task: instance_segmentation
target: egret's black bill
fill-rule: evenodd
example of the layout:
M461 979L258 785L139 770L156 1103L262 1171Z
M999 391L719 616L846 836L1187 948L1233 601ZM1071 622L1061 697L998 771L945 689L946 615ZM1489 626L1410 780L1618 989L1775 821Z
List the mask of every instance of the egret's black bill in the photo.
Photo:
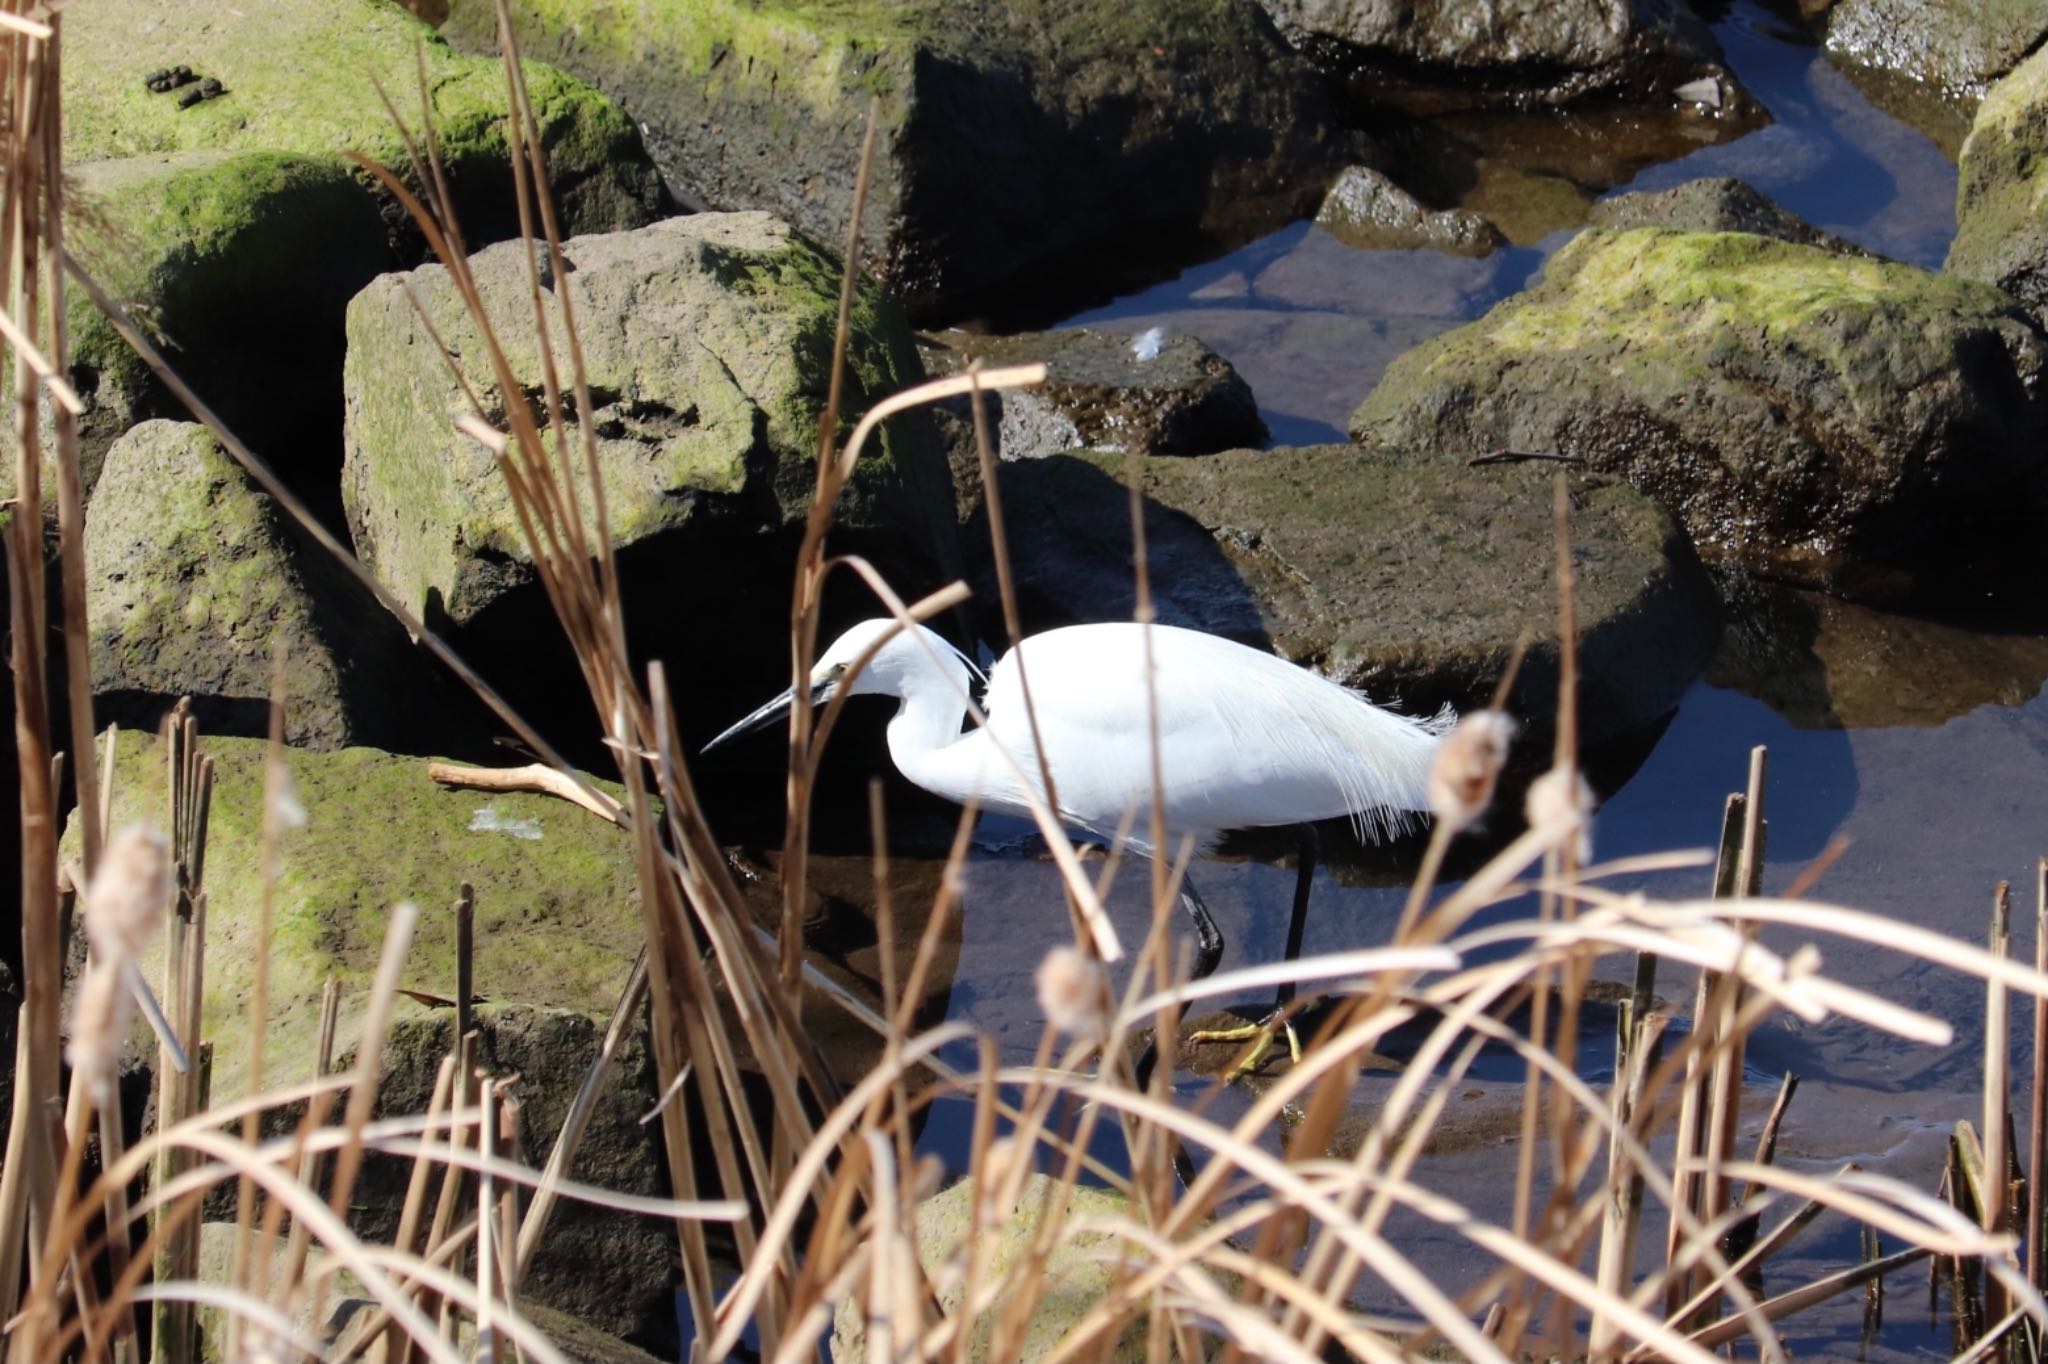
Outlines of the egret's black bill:
M708 753L734 739L772 725L785 718L793 705L794 690L787 688L778 695L741 719L703 745L699 753ZM820 706L830 697L831 683L818 683L812 687L812 703Z

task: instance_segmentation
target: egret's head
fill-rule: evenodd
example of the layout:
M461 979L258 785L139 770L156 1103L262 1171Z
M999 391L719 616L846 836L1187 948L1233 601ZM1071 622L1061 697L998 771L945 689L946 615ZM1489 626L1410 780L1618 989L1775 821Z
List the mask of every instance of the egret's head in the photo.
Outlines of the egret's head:
M949 642L921 625L902 626L890 617L863 621L847 629L822 652L809 675L812 704L821 707L843 688L851 695L886 695L903 697L919 677L929 678L931 685L952 686L956 679L955 664L979 680L981 671ZM785 716L794 702L794 690L786 690L705 744L705 752L741 735L771 724ZM873 655L862 661L872 648Z

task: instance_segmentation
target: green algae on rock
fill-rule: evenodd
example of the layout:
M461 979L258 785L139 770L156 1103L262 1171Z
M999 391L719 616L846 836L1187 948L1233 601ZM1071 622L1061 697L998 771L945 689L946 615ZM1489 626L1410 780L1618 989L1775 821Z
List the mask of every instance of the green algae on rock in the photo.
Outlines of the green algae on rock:
M1978 109L1958 162L1957 229L1944 265L1946 272L1999 286L2040 315L2048 315L2048 54L2043 48L1992 87Z
M1900 265L1742 233L1690 233L1651 228L1582 234L1553 259L1541 284L1397 359L1351 419L1352 437L1374 452L1425 452L1456 461L1502 449L1569 456L1589 468L1620 475L1673 508L1706 554L1849 592L1900 593L1922 585L1913 575L1956 570L1958 552L1982 550L1986 531L2036 505L2043 477L2040 379L2048 348L2038 325L1996 288Z
M352 747L328 754L288 748L285 761L306 824L283 838L272 950L266 1084L274 1086L311 1078L322 990L330 976L343 986L338 1049L354 1046L392 905L411 900L424 908L400 984L432 995L453 996L456 977L454 916L446 909L465 880L475 886L475 988L495 1000L553 1006L599 1015L609 1011L644 937L631 844L626 836L573 804L538 794L444 790L427 778L425 760ZM211 1089L217 1104L248 1092L248 1001L256 968L265 742L202 736L202 750L216 764L206 865L208 932L204 1035L217 1044ZM111 827L165 819L164 758L156 735L118 730ZM142 963L149 980L163 978L160 941ZM401 996L395 1018L423 1017L425 1006Z
M877 155L863 234L871 267L921 316L960 314L974 297L1023 278L1071 288L1072 266L1101 249L1183 250L1191 230L1240 240L1313 206L1336 144L1318 77L1250 6L1201 0L766 0L653 0L630 6L591 7L576 0L514 0L511 9L525 51L558 62L602 88L645 126L652 151L676 197L722 209L768 209L821 241L844 239L869 106L877 110ZM444 30L472 51L495 50L495 0L455 0Z
M571 291L594 412L566 414L570 426L592 422L615 548L658 547L697 531L753 533L762 554L782 554L777 532L802 525L814 486L817 430L828 387L840 274L834 259L767 214L694 214L630 232L574 238L564 244L568 275L543 286ZM358 553L399 599L427 618L466 624L494 602L533 582L531 559L508 492L492 454L456 432L452 420L467 409L464 394L413 308L416 301L487 407L506 404L487 365L482 337L444 267L433 265L376 281L349 306L343 495ZM889 562L934 574L954 556L950 482L927 416L910 412L872 436L835 523L850 537L870 533ZM505 243L476 254L469 265L521 390L508 401L540 405L543 370L529 296L527 243ZM872 402L922 377L911 336L900 314L872 287L857 292L842 430Z
M1554 711L1557 666L1551 468L1371 456L1348 445L1219 453L1198 460L1138 459L1153 593L1159 620L1227 636L1274 652L1412 713L1485 702L1525 631L1535 641L1510 703L1517 713L1537 719ZM1670 514L1623 483L1582 477L1573 481L1583 736L1592 743L1644 726L1666 713L1705 663L1719 629L1713 589ZM1031 627L1131 617L1129 457L1084 453L1002 466L1002 493L1017 595Z
M65 17L65 160L77 162L186 151L264 151L340 160L351 152L401 171L409 165L403 136L379 93L379 87L417 125L422 60L437 144L468 239L483 242L516 230L505 125L506 86L500 61L462 55L390 0L278 0L202 13L174 0L123 0L122 4L81 6ZM645 222L659 205L658 181L631 121L598 91L553 67L528 61L523 69L566 232L615 230ZM188 107L144 87L147 72L180 64L223 83L224 95Z
M199 425L152 419L129 430L113 445L86 521L87 611L92 624L93 687L102 718L149 728L181 697L189 695L207 732L264 733L274 650L285 650L287 739L295 744L328 749L388 736L395 714L418 702L417 689L408 685L407 644L396 625L358 585L329 570L324 560L302 565L299 549L271 505Z
M1590 227L1614 230L1654 227L1691 232L1743 232L1825 249L1836 254L1867 256L1874 254L1842 238L1816 228L1741 180L1733 177L1711 177L1686 182L1669 190L1630 192L1599 201L1593 206L1588 221Z

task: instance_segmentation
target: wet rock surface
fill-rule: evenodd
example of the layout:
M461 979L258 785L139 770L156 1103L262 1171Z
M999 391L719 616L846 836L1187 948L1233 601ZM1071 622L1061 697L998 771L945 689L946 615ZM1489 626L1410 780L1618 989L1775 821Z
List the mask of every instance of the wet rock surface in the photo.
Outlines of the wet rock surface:
M1346 244L1366 249L1433 249L1461 255L1484 256L1507 244L1507 240L1489 220L1469 210L1431 211L1382 173L1369 167L1353 166L1343 170L1316 213L1316 222Z
M1826 47L1831 55L1863 65L1896 71L1922 82L1973 95L2012 69L2031 53L2048 33L2048 5L2038 0L1840 0L1827 15Z
M86 521L87 612L92 625L93 684L98 718L151 731L179 698L189 696L206 733L266 733L274 651L285 652L286 741L321 749L395 738L432 683L396 624L359 585L346 579L317 548L301 546L265 497L198 425L154 419L130 429L113 445Z
M567 277L545 285L572 291L594 412L566 414L571 429L593 425L614 542L628 574L660 576L706 546L727 574L788 573L788 532L800 527L815 479L817 425L827 389L841 271L831 257L775 219L760 213L692 215L630 232L567 241ZM492 456L451 427L466 402L407 298L416 296L442 340L455 350L495 422L508 402L541 406L543 365L531 328L509 325L499 335L521 391L502 394L485 364L483 342L445 269L431 266L381 279L350 304L343 495L358 554L400 599L429 619L466 627L489 609L510 636L547 615L509 495ZM943 457L927 418L911 413L876 432L838 514L842 546L865 545L905 589L937 576L952 554L951 496ZM843 415L849 419L877 397L912 384L921 373L909 331L896 309L874 289L858 294ZM474 256L470 266L491 315L510 319L530 310L526 244L506 243ZM663 618L718 594L725 584L699 580L693 597L670 601Z
M2048 61L2048 50L2043 50L1993 86L1978 109L1960 157L1956 233L1943 268L1952 274L1997 285L2041 315L2048 314L2048 225L2040 209L2048 188Z
M1447 89L1441 98L1458 102L1556 105L1597 96L1668 106L1679 87L1700 79L1727 85L1731 102L1739 90L1721 63L1719 46L1705 22L1684 5L1665 0L1517 0L1478 11L1455 0L1427 0L1406 6L1351 0L1259 0L1291 41L1333 68L1373 67Z
M1472 469L1447 461L1370 456L1346 446L1230 452L1195 461L1140 459L1151 583L1159 619L1262 647L1414 714L1485 701L1525 631L1535 640L1510 700L1510 709L1539 720L1553 712L1556 688L1552 466L1498 465ZM1650 723L1669 710L1711 653L1718 626L1713 591L1680 530L1658 505L1619 482L1582 478L1573 484L1584 738L1591 744ZM1078 454L1003 467L1002 492L1013 567L1027 630L1086 620L1130 619L1134 598L1126 456ZM977 602L996 601L991 574L983 569Z
M1020 3L865 0L829 6L668 1L589 14L548 0L520 0L511 9L526 52L561 63L614 96L643 126L669 186L687 203L771 210L824 241L844 240L869 104L879 99L876 164L864 234L873 268L922 316L958 316L974 296L1029 280L1057 287L1076 257L1143 247L1154 257L1191 231L1242 238L1312 205L1336 143L1316 77L1249 5L1157 0L1107 7L1088 0L1030 0ZM494 8L488 0L455 0L445 31L473 50L496 50Z
M1428 451L1458 461L1495 450L1553 453L1626 478L1674 508L1704 552L1797 580L1872 595L1905 594L1946 576L1967 576L1989 530L2034 505L2041 485L2039 381L2047 349L2039 328L2000 292L1967 281L1744 233L1586 232L1552 260L1541 284L1397 360L1352 418L1352 436L1373 451Z
M1740 179L1723 177L1690 181L1667 191L1639 191L1601 200L1591 211L1588 226L1616 231L1650 226L1688 232L1742 232L1824 249L1835 254L1866 256L1872 254L1833 234L1822 231L1782 207Z

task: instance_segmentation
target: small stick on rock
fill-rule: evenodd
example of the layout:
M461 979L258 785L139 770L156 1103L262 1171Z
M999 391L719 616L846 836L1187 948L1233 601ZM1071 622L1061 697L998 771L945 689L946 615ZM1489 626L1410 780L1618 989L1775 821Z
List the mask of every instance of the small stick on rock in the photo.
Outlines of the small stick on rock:
M603 794L587 791L554 769L539 763L508 769L477 768L436 761L429 764L428 773L431 780L448 787L494 791L521 791L552 795L571 802L623 828L628 826L628 818L618 802Z

